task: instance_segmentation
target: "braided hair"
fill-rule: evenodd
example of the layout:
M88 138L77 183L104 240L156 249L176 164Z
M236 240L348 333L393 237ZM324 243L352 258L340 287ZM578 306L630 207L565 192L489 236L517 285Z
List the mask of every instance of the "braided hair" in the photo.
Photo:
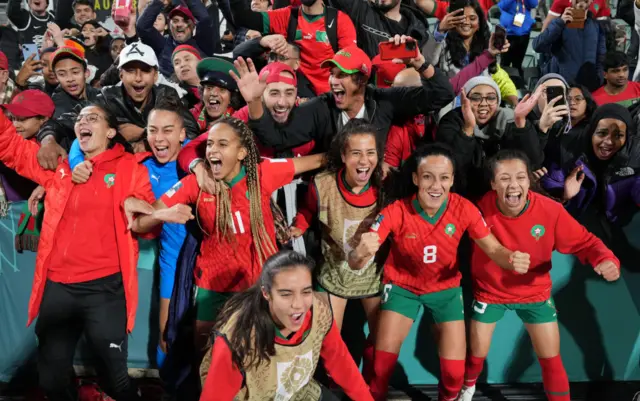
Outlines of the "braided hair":
M224 124L230 127L238 137L242 147L246 149L247 155L241 163L245 167L250 207L250 229L260 263L261 264L272 254L278 251L276 246L269 236L264 223L260 182L258 175L258 165L261 160L252 132L244 122L236 118L230 117L224 117L213 125ZM215 221L215 233L218 238L222 237L229 242L232 238L234 228L233 217L231 211L231 201L229 189L226 185L216 185L216 205L217 215Z

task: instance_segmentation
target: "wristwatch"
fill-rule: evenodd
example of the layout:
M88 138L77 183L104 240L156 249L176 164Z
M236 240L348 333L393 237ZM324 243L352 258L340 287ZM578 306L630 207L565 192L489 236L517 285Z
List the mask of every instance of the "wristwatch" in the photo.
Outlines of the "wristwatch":
M420 67L416 69L419 74L422 75L426 69L428 69L431 64L426 61Z
M194 173L193 169L194 169L197 164L204 161L204 160L200 158L196 158L190 163L188 167L189 171L189 172Z

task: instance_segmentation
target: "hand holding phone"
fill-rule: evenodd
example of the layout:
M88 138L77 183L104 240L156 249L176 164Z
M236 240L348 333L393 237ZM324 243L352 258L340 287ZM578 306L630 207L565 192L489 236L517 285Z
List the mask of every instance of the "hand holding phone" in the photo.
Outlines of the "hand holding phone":
M504 48L506 41L506 35L507 33L505 28L501 25L496 25L495 30L493 36L493 45L497 50L501 50Z
M34 55L33 60L39 60L39 56L38 47L36 44L23 44L22 47L23 60L27 60L33 55Z
M396 44L393 42L381 42L379 45L379 53L382 61L390 61L394 59L401 59L406 60L418 57L418 52L417 43L413 40L408 40L404 43Z
M561 97L555 104L555 106L564 105L566 105L565 92L565 88L562 86L548 86L546 89L547 98L547 102L551 102L554 98Z

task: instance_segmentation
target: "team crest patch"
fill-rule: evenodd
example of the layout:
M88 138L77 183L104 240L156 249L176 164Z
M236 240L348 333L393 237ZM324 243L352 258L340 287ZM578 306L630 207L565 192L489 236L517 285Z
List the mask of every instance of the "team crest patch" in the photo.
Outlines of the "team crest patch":
M181 188L183 184L179 181L167 191L165 195L169 198L170 198Z
M372 230L377 232L384 217L382 214L379 214L376 218L374 222L371 227Z
M289 400L304 386L308 383L314 371L313 356L312 350L303 355L296 356L291 362L282 362L277 364L278 380L278 386L275 400Z
M531 230L531 234L536 240L536 241L540 239L545 234L545 230L544 226L540 225L534 225Z
M444 230L445 230L445 234L451 237L455 234L456 230L456 228L454 224L450 223L448 224L447 224Z
M106 185L107 188L111 188L115 183L115 174L106 174L104 177L104 181Z

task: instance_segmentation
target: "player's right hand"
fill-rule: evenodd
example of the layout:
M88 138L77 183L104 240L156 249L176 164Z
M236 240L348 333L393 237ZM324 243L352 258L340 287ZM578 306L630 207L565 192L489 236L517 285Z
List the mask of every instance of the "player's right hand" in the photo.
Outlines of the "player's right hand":
M76 184L82 184L87 182L90 177L92 173L92 163L86 160L79 164L73 169L72 176L72 181Z
M379 236L377 233L364 233L361 237L360 241L356 249L357 255L361 258L365 258L373 256L377 252L380 247Z
M153 217L161 221L168 223L186 224L189 220L193 220L194 218L191 207L183 204L177 204L169 208L161 209L153 211Z
M530 256L528 253L524 253L516 251L510 255L509 260L512 270L519 274L526 274L530 266Z

